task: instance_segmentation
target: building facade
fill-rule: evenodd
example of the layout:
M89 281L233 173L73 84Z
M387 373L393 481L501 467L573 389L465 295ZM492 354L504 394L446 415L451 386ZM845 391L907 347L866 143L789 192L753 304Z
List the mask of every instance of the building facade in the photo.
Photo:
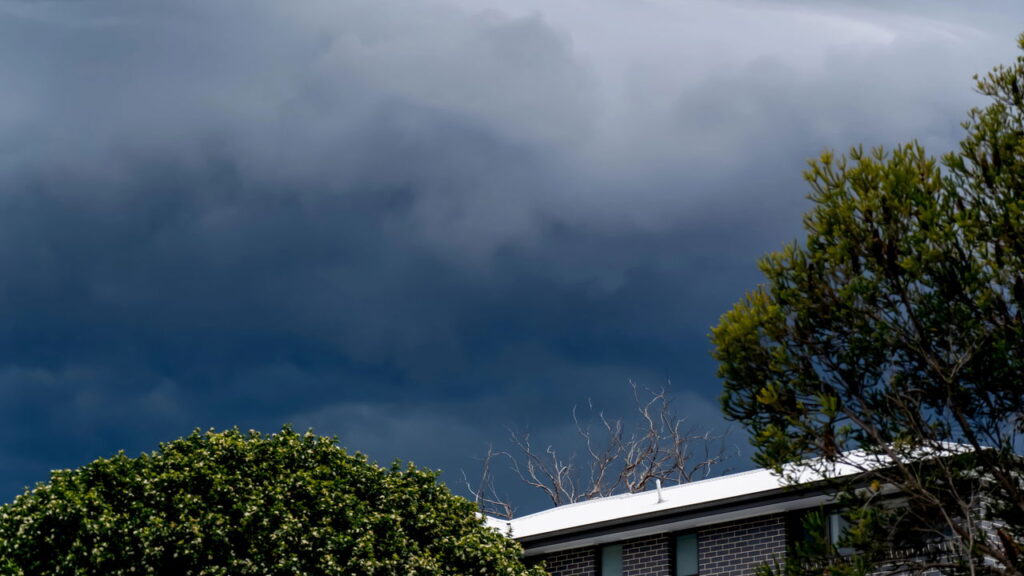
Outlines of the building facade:
M607 497L559 507L509 521L490 520L491 524L523 544L527 561L543 562L551 576L753 576L759 566L784 561L788 543L799 534L800 516L810 510L824 510L827 515L834 501L825 490L812 484L796 488L788 487L766 470L756 470L647 492ZM832 513L828 520L838 522L841 516Z

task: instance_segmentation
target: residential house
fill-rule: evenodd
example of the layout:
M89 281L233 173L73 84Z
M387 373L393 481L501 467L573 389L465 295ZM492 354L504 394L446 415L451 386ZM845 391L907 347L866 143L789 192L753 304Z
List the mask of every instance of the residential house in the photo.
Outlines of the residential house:
M489 518L490 523L523 544L527 560L544 561L551 576L750 576L760 565L784 558L788 540L798 536L802 524L798 517L809 510L828 509L834 498L819 482L792 488L766 470L755 470L639 493L618 495L558 507L508 521ZM841 530L841 517L833 512L826 520L835 535Z

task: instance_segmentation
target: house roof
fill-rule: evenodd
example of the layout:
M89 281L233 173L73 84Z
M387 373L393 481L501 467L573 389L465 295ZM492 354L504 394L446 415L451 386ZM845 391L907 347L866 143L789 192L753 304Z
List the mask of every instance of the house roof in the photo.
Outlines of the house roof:
M860 450L850 450L835 462L816 461L815 465L794 465L795 483L790 483L768 470L760 469L643 492L610 496L562 506L510 520L487 518L488 524L522 543L527 556L660 533L684 530L726 522L818 506L834 502L834 493L822 480L826 477L834 479L890 466L893 459L884 453L870 453ZM912 461L963 454L973 450L969 445L941 442L923 447L909 447L900 455ZM891 493L896 488L885 484L881 490Z
M685 530L717 523L821 505L833 501L832 494L819 485L819 477L809 478L800 483L800 489L795 490L782 479L764 468L668 487L637 493L615 495L557 507L510 520L487 518L488 524L522 543L528 556L543 553L669 531ZM839 476L854 473L855 469L837 471Z
M616 495L556 507L508 521L490 518L488 523L500 529L511 526L513 537L520 538L614 520L646 515L652 512L676 509L777 489L783 487L783 482L767 470L761 469L662 488L659 503L657 490Z

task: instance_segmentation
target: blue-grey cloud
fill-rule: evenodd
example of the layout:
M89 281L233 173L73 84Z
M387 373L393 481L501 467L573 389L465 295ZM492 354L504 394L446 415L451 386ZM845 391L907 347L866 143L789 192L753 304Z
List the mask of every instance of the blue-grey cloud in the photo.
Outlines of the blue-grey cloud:
M705 335L720 313L757 280L755 258L797 236L805 191L798 172L821 148L887 144L916 137L937 153L954 146L965 109L982 101L971 90L970 75L1012 58L1021 8L1007 1L968 7L955 3L672 2L665 0L316 0L304 3L92 0L87 2L0 2L0 418L0 502L56 467L75 466L118 449L137 452L201 426L274 429L286 421L341 435L343 444L379 459L407 458L457 474L509 425L564 438L570 407L591 397L600 405L621 405L629 378L653 387L671 384L700 426L723 427L715 411L716 384Z

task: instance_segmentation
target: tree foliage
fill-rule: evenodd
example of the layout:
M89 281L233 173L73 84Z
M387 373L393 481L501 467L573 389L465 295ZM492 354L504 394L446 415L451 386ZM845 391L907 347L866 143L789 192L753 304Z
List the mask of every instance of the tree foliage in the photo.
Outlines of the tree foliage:
M807 237L759 260L765 281L724 314L711 334L724 385L723 410L749 430L759 464L795 475L813 471L836 482L852 524L844 539L862 551L855 560L821 552L801 566L813 572L831 563L830 572L863 572L881 562L894 571L927 569L1024 574L1024 471L1021 436L1024 426L1024 56L1011 65L999 67L978 80L977 88L991 103L969 111L959 149L937 161L914 142L891 150L855 148L842 158L826 152L805 172L814 206L804 219ZM926 551L940 541L951 547L941 554L910 554L894 559L889 549ZM903 494L898 506L884 494L888 485ZM857 472L837 479L836 470Z
M287 427L275 435L232 431L199 433L161 445L157 451L134 458L121 454L95 461L76 470L55 471L48 484L39 484L0 509L0 573L16 575L271 575L541 575L540 569L527 570L520 562L520 546L484 525L475 505L454 495L437 482L435 473L408 466L379 467L360 454L347 454L333 439L296 433Z

